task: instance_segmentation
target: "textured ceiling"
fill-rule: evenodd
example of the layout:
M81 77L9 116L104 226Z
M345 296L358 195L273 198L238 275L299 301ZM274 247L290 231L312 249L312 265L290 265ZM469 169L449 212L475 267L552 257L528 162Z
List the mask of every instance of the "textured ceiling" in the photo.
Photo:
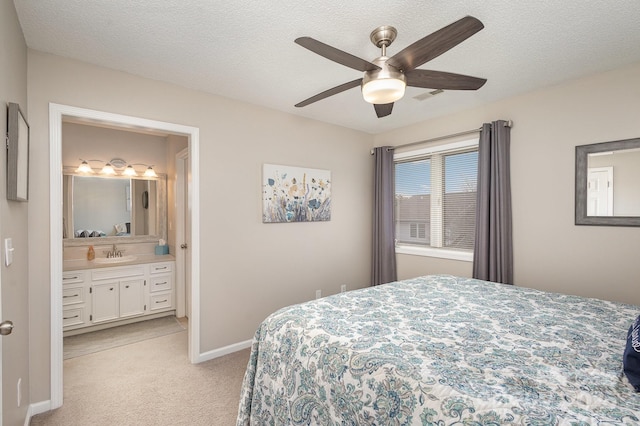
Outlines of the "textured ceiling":
M273 1L251 0L216 1L212 0L13 0L29 48L107 67L371 133L378 133L590 74L604 71L640 61L640 0L557 0L535 1L477 0L438 0L373 2L369 0ZM484 29L448 52L419 68L446 71L486 78L488 82L478 92L448 91L423 101L413 98L430 90L408 88L405 97L396 103L392 115L378 119L371 105L364 102L359 89L355 88L303 108L294 108L295 104L319 92L361 77L361 73L323 58L295 44L294 38L308 36L367 60L379 57L379 51L369 40L370 31L381 25L394 25L398 30L398 37L388 50L389 57L422 37L467 15L473 15L484 23Z

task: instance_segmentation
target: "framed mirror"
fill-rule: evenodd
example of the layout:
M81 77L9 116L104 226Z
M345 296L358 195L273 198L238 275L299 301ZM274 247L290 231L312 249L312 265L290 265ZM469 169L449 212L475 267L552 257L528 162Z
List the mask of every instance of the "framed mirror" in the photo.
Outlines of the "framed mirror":
M9 102L7 116L7 199L14 201L28 201L29 153L29 126L18 104Z
M575 156L575 225L634 226L640 226L640 138L631 139L576 146Z
M167 209L166 176L160 175L156 178L129 178L118 176L103 176L81 175L66 170L63 176L63 237L65 246L126 242L156 242L160 239L166 239L167 231Z

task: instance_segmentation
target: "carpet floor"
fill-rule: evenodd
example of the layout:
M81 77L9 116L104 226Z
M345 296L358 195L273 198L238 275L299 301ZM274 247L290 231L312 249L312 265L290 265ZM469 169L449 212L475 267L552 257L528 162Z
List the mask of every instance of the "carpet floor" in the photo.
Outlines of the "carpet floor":
M156 425L160 426L179 425L203 425L220 426L235 425L242 381L249 357L249 348L199 364L190 364L187 353L188 333L184 331L69 359L64 361L64 402L61 408L34 416L30 421L30 426L49 425L59 426L76 425Z
M100 330L67 337L63 338L63 345L64 359L68 359L104 350L174 333L184 331L185 327L173 316L168 316Z

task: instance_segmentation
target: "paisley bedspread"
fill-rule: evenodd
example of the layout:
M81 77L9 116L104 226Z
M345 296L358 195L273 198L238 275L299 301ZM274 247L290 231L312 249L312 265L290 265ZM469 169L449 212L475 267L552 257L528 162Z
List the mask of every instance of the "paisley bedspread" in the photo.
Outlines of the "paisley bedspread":
M237 425L577 425L640 425L640 394L633 391L622 372L622 358L628 328L640 311L640 307L587 298L550 293L472 279L438 275L407 280L340 294L282 309L269 316L256 332L242 390Z

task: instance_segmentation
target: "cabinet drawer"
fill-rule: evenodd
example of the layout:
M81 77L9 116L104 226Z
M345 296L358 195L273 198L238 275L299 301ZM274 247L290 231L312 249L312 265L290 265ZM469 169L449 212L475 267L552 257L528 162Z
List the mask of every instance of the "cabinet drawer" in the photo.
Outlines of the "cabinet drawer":
M150 285L149 290L150 292L167 291L172 289L172 275L160 275L158 276L152 276L150 279Z
M63 272L63 284L80 283L84 282L85 281L86 271L66 271L68 272Z
M153 310L172 308L172 293L161 293L163 294L158 294L150 296L150 311L155 311Z
M85 306L80 306L76 307L67 308L63 309L63 327L67 327L81 325L85 324Z
M166 273L171 272L173 268L173 262L165 262L161 263L149 264L149 270L151 274Z
M85 294L85 288L76 286L77 287L68 286L64 285L63 288L63 306L68 305L80 303L84 303L86 301Z
M114 279L128 277L142 276L145 274L144 265L137 265L135 266L123 267L119 267L99 269L95 269L91 271L92 280L96 281L97 280Z

